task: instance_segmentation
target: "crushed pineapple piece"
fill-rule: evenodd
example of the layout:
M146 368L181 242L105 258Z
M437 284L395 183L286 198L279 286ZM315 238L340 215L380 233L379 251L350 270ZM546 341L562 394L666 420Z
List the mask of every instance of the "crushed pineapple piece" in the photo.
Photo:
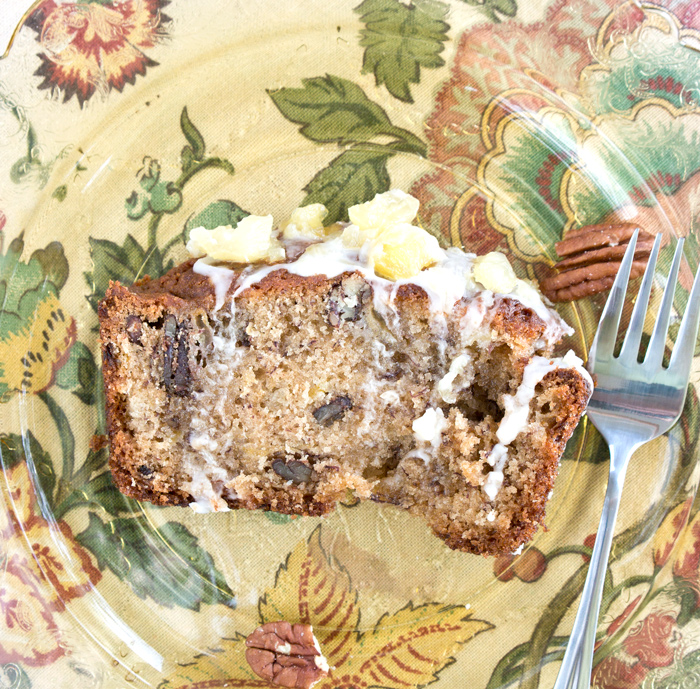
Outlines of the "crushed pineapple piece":
M370 241L367 259L377 275L393 280L406 279L415 276L422 270L444 259L445 255L435 238L423 229L406 223L400 223L391 226L381 231L376 238Z
M476 258L474 262L473 275L474 279L478 282L486 289L498 293L507 294L513 291L519 282L506 256L499 252L495 251Z
M375 238L378 230L374 229L365 232L355 225L349 225L343 229L341 237L343 243L347 248L354 249L360 248L368 241Z
M323 220L329 212L323 204L311 204L309 205L296 208L291 214L290 219L283 231L283 235L285 239L323 239L325 235Z
M209 230L202 227L192 228L186 250L193 256L207 256L215 260L245 263L262 261L271 262L285 259L285 251L277 238L273 234L273 216L255 216L251 215L240 220L235 228L228 225Z
M350 207L348 213L351 225L347 227L343 233L343 243L350 248L361 248L366 241L376 238L379 233L397 224L410 224L416 217L419 207L419 200L400 190L395 189L382 194L378 194L370 201Z
M383 229L398 223L411 223L416 217L419 207L419 200L400 190L395 189L388 192L376 195L373 200L350 207L348 211L350 222L364 230L371 228Z

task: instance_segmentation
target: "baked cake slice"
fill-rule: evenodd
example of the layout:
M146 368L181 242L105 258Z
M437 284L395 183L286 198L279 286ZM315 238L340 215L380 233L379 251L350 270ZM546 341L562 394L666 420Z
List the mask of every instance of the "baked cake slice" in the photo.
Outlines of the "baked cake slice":
M283 231L273 229L271 216L244 218L236 228L194 229L187 247L195 256L156 281L146 278L129 287L112 283L99 309L111 455L110 465L117 487L128 496L162 505L189 505L198 512L245 508L304 515L325 515L349 495L393 504L423 517L450 548L487 555L513 551L532 537L543 516L564 447L584 411L593 385L575 354L552 359L553 346L571 331L529 282L517 279L502 253L478 257L455 248L442 250L432 236L412 224L419 202L396 190L350 210L351 225L322 227L323 206L299 208Z

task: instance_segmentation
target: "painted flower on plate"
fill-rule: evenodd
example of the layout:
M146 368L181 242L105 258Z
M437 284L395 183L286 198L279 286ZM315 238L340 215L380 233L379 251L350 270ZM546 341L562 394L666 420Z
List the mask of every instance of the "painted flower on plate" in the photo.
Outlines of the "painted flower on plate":
M689 498L672 509L668 513L653 537L652 544L652 555L655 567L662 567L667 561L672 553L675 546L688 521L693 499Z
M650 671L671 666L675 660L680 638L675 616L667 612L653 612L632 627L622 642L622 648L615 653L606 657L594 667L592 675L592 686L598 689L639 689ZM637 606L640 598L636 598L628 605L620 616L610 625L607 635L612 636L622 625Z
M39 393L51 386L58 371L67 361L77 333L75 320L63 310L58 296L68 276L68 265L61 243L53 242L44 248L34 251L28 261L20 260L24 245L23 237L14 238L3 255L2 248L3 235L0 231L0 346L0 402L8 401L15 392Z
M258 604L260 624L282 620L312 624L322 651L331 667L330 674L315 685L319 689L355 689L378 686L394 689L420 687L436 680L441 670L454 661L453 655L473 637L492 628L491 624L476 617L463 607L431 603L415 606L409 603L396 612L382 614L373 627L361 632L358 593L344 567L326 554L321 544L320 526L309 537L297 545L277 572L274 587L268 589ZM194 689L198 687L264 687L269 685L254 674L245 659L245 634L253 633L253 626L231 638L222 639L216 653L197 656L194 662L185 663L162 685L163 689Z
M94 0L86 2L59 2L55 0L47 0L38 6L27 22L38 34L38 40L43 51L39 56L41 63L35 74L44 78L38 88L59 88L65 102L75 95L81 105L97 92L106 95L112 88L121 91L127 83L134 84L137 75L145 75L147 68L159 64L146 54L165 34L164 24L170 19L160 11L169 0Z
M38 513L34 489L26 463L21 462L5 472L6 483L0 492L0 593L0 663L21 662L29 666L37 666L49 664L65 653L56 614L62 612L69 601L83 595L101 579L101 573L94 565L89 554L75 540L68 524L63 521L49 523Z

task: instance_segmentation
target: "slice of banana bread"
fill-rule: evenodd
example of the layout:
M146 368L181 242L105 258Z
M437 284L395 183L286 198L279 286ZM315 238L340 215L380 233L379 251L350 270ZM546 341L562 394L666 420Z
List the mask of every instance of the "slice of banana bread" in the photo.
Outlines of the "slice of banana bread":
M451 548L483 554L509 553L531 538L543 517L563 448L585 409L593 384L574 355L552 360L551 348L569 329L526 282L507 280L508 292L499 293L476 281L475 256L448 249L428 268L407 279L390 280L377 275L358 249L333 236L309 247L295 259L272 265L188 260L158 280L143 279L129 288L113 283L99 309L111 452L110 465L117 487L128 496L162 505L191 505L197 512L256 507L289 514L324 515L349 494L399 506L421 516ZM304 249L287 243L287 256ZM488 259L480 267L488 272L496 272Z

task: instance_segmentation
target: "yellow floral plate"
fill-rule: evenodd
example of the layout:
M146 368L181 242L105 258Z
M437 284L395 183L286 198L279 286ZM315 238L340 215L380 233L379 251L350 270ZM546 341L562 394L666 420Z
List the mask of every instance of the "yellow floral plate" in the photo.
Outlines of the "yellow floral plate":
M548 510L548 526L521 555L487 559L448 551L419 521L389 506L345 505L325 520L243 512L207 515L137 503L117 493L106 470L105 426L96 330L96 305L110 280L159 275L185 257L184 244L191 226L233 223L248 213L272 213L281 221L299 203L323 202L334 220L344 218L347 208L393 186L406 189L421 200L420 223L443 241L481 252L499 248L509 253L520 275L537 278L551 273L555 241L582 224L630 219L666 237L661 264L667 267L675 236L686 236L687 254L675 307L682 313L697 260L700 183L700 1L666 0L661 5L601 0L388 0L231 3L189 0L44 0L31 11L0 69L0 673L2 688L151 686L172 688L265 687L245 663L243 640L261 621L311 621L333 669L318 689L412 688L435 682L445 688L551 687L581 591L602 503L608 450L585 421L569 444ZM696 367L683 418L671 432L641 450L631 465L604 596L593 684L606 689L700 687L700 517L696 500L699 423ZM560 309L578 333L569 345L585 355L604 299L601 294Z

